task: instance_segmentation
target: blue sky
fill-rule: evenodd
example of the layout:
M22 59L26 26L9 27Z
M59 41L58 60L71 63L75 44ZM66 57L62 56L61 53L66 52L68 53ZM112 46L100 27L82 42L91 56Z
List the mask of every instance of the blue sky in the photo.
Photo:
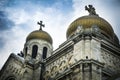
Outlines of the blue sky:
M26 37L30 32L35 30L39 29L39 27L36 22L42 20L46 27L43 30L47 31L51 36L53 39L53 46L55 50L61 43L63 43L66 39L66 31L70 23L77 18L84 15L88 15L88 13L84 8L85 5L92 4L96 9L97 14L99 14L99 16L107 20L112 26L114 30L114 31L120 39L120 21L120 0L0 0L0 69L1 67L7 59L10 54L10 53L14 52L16 54L23 50L24 45Z

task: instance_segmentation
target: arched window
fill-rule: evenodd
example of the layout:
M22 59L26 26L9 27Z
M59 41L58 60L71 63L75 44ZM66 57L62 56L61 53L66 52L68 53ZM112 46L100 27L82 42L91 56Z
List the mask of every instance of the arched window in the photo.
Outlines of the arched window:
M28 47L26 47L25 50L25 57L27 55Z
M47 47L44 47L43 50L42 58L45 59L47 56Z
M16 80L15 77L11 76L10 76L5 79L6 80Z
M32 58L36 58L38 50L38 46L37 45L33 45L32 50Z

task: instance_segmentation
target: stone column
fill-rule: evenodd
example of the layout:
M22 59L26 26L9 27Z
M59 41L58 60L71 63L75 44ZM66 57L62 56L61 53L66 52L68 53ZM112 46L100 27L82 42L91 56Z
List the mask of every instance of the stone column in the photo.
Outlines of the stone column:
M102 70L101 72L102 68L102 64L98 62L97 64L96 60L94 63L94 60L82 60L80 64L81 68L80 66L80 80L102 80Z

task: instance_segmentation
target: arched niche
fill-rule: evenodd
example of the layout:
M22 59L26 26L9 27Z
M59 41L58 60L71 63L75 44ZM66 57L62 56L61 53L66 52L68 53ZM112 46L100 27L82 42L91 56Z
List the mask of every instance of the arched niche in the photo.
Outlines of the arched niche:
M25 56L26 56L28 51L28 47L26 47L25 50Z
M32 58L36 58L38 51L38 46L37 45L33 45L32 50Z
M43 51L42 58L45 59L46 59L47 55L48 48L47 47L43 47Z
M17 79L13 76L10 76L5 79L6 80L15 80Z

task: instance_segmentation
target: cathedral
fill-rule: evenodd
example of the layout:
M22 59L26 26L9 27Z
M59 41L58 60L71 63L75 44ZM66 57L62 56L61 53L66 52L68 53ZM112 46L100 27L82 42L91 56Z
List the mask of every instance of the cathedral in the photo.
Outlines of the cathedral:
M120 47L119 40L114 31L111 25L104 19L97 14L94 7L91 5L87 5L89 6L85 6L85 10L89 12L89 15L82 16L73 21L68 27L67 31L66 32L66 41L61 44L56 50L53 50L53 46L52 45L53 42L52 37L45 31L41 28L45 26L44 25L41 21L37 23L40 25L40 29L32 32L26 37L26 41L24 45L23 51L17 55L13 53L11 53L9 57L0 71L0 80L120 80Z

